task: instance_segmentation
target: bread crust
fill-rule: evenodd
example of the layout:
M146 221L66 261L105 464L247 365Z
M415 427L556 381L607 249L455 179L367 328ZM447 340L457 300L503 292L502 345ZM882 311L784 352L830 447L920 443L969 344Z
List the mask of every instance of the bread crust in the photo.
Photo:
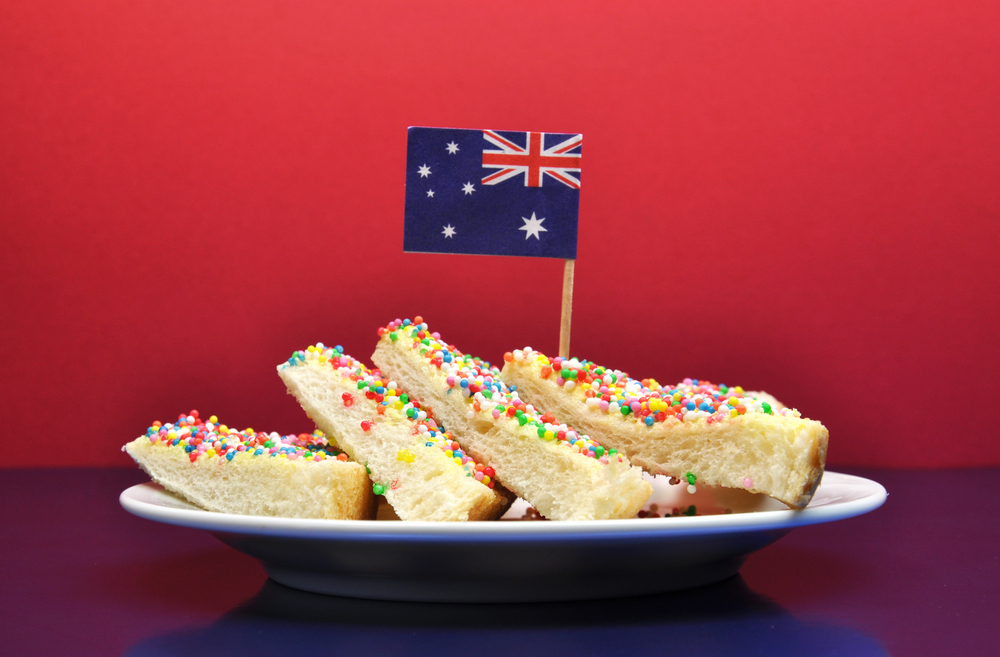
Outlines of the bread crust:
M502 374L505 383L516 386L524 399L560 415L608 445L615 447L648 472L684 480L688 472L696 475L698 483L743 489L768 495L794 508L803 508L808 504L822 479L828 446L828 430L819 422L789 415L756 413L727 417L717 421L681 421L672 416L647 427L634 416L603 412L586 404L586 398L580 387L569 390L557 383L557 375L541 376L542 361L530 358L505 362ZM784 408L775 400L776 408Z
M425 401L467 452L477 459L492 465L500 482L531 504L545 517L554 520L632 518L640 510L652 492L652 486L641 478L640 470L624 459L614 458L607 464L573 451L565 445L540 439L531 426L526 428L505 413L493 418L496 406L483 397L480 411L473 410L475 397L464 398L460 390L447 382L448 375L424 356L410 333L391 339L392 331L386 330L382 334L372 359L381 370ZM461 354L454 347L448 346L449 354Z
M152 479L166 489L209 511L245 515L329 519L374 519L377 508L377 501L363 466L355 462L343 462L332 458L317 462L273 457L256 457L246 452L237 453L231 461L219 456L202 455L192 462L184 448L151 442L145 435L127 444L123 448Z
M349 368L334 368L326 358L321 362L315 351L305 351L302 360L278 365L278 374L309 417L355 461L366 464L372 481L383 487L385 497L401 520L449 521L492 520L503 515L515 499L514 495L498 484L491 488L478 481L436 445L427 445L426 437L435 426L434 422L414 422L393 406L381 405L359 390L356 371L365 371L369 378L380 379L380 372L367 372L361 364L345 356L353 365Z

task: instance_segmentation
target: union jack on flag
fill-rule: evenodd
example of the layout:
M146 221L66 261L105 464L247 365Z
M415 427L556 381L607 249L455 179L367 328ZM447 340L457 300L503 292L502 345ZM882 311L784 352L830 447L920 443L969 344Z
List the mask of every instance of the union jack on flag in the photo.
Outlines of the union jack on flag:
M526 142L523 147L491 130L483 130L483 136L487 141L501 149L499 150L483 150L482 167L500 170L483 178L481 182L486 185L494 185L513 177L524 174L525 186L541 188L545 174L574 189L580 189L580 179L572 174L581 172L581 157L582 135L578 134L561 140L546 149L546 136L556 137L550 134L535 132L524 133Z
M408 129L403 247L406 252L502 255L576 259L581 169L582 135L553 133L418 127Z

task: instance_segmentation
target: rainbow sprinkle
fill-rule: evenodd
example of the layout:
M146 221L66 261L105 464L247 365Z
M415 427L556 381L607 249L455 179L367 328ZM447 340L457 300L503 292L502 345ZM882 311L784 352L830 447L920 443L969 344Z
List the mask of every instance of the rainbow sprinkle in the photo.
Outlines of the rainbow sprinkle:
M574 391L591 409L607 414L617 414L649 427L669 421L691 422L705 419L709 424L745 415L758 413L798 418L802 416L796 409L786 408L775 409L769 403L748 395L740 386L731 387L702 380L688 378L673 386L662 386L653 379L636 380L629 377L627 373L599 366L590 361L557 357L551 361L544 355L527 347L504 355L506 362L535 364L540 377L554 382L568 391Z
M368 431L388 415L398 419L406 418L412 425L417 444L439 448L458 466L464 468L467 477L471 477L489 487L494 488L494 469L476 461L463 451L453 435L439 426L430 409L422 406L420 402L410 397L393 381L388 380L380 371L367 368L364 364L345 354L342 346L328 347L320 342L302 351L296 351L282 367L302 366L311 361L322 365L327 363L339 373L343 380L349 380L361 396L375 403L376 417L361 422L362 431ZM396 459L411 463L416 457L410 450L400 450ZM348 408L356 403L353 394L343 393L342 401ZM387 488L386 484L375 484L376 494L379 489L384 493Z
M217 457L232 461L236 455L244 453L252 457L266 457L317 462L333 458L342 461L348 461L348 455L340 450L335 443L318 430L314 433L282 436L276 433L256 432L251 428L238 431L220 423L216 416L211 416L207 422L202 420L197 410L193 410L188 414L179 416L176 422L164 424L156 420L146 431L146 436L152 443L185 450L192 464L201 457L208 458Z
M468 416L471 420L477 414L487 416L496 422L503 421L516 424L524 430L534 433L539 439L559 445L571 451L606 464L612 461L623 462L623 457L614 449L607 449L592 438L578 433L569 426L559 423L551 413L539 414L533 406L520 400L515 387L509 387L501 381L499 370L488 362L462 353L452 345L444 343L437 332L431 333L421 317L417 316L413 321L398 319L377 331L380 337L386 336L393 342L404 341L445 375L449 394L460 394L468 404Z

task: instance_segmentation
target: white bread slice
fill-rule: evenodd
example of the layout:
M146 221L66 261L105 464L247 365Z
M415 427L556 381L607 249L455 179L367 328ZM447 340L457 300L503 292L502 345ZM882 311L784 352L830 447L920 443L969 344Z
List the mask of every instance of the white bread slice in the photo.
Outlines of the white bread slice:
M357 463L338 459L336 445L331 446L321 433L282 437L275 433L256 433L249 429L239 433L213 421L201 422L196 410L174 423L154 423L144 435L122 447L153 480L168 490L209 511L246 515L328 519L374 519L378 504L364 467Z
M499 371L483 361L466 356L431 333L419 317L414 322L397 320L379 331L380 337L373 359L381 370L432 407L437 417L471 456L492 465L500 482L534 506L545 517L552 520L590 520L634 517L652 493L651 485L642 479L640 470L615 452L605 453L604 447L548 416L542 417L529 405L523 403L500 380Z
M787 409L767 393L746 393L740 388L724 389L706 382L687 380L675 386L660 386L655 380L635 381L622 372L601 367L587 361L550 359L529 347L506 354L502 377L527 400L554 412L623 453L649 472L707 485L741 488L773 497L796 509L807 506L824 472L829 431L819 422L802 418L796 409ZM689 411L686 402L714 404L710 409ZM623 403L629 406L628 414L621 413Z
M441 431L431 413L409 398L400 387L351 357L344 355L341 347L331 348L319 344L297 352L288 361L278 366L278 373L310 418L355 460L368 466L377 494L383 494L401 520L440 521L493 520L502 515L514 501L514 495L490 479L491 469L451 449L452 437Z

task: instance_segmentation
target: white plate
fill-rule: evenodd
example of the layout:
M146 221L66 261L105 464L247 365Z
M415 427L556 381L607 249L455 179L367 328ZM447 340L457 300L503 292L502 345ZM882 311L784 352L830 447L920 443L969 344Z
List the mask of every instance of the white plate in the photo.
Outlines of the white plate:
M770 499L741 491L701 488L692 496L681 486L669 486L663 477L650 478L655 490L650 502L662 512L695 504L702 515L603 521L551 522L517 522L527 509L520 500L500 522L449 523L296 519L225 514L201 510L150 482L134 486L121 493L120 502L129 513L159 522L207 530L227 544L260 560L273 580L298 589L354 597L395 600L469 602L548 601L613 597L677 590L717 582L736 573L748 554L777 540L796 527L839 520L867 513L881 506L887 495L880 483L854 476L827 471L809 507L795 512Z

